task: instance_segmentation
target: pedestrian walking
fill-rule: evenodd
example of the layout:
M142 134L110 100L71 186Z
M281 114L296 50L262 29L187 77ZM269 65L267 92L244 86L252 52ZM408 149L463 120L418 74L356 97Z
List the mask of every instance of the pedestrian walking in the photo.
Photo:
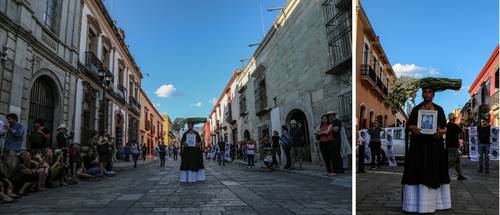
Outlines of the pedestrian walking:
M254 159L256 147L255 141L251 139L247 139L246 142L246 150L248 165L249 168L253 168L255 163Z
M444 141L443 136L446 132L446 117L442 107L432 102L434 101L435 89L425 88L422 91L423 102L413 108L407 123L408 128L411 132L409 150L405 157L404 170L402 179L403 189L402 209L404 212L419 213L433 213L437 210L445 210L451 208L450 186L450 180L448 172L448 158L447 151L444 146ZM421 130L418 126L419 114L421 110L437 112L437 118L432 120L437 120L436 134L422 134Z
M171 161L172 160L172 156L173 150L171 145L169 145L168 148L168 160Z
M131 146L131 152L134 164L134 168L138 167L137 166L137 162L140 154L140 148L138 143L134 141L132 145Z
M371 128L367 131L370 135L370 141L369 145L371 152L371 169L373 169L380 168L383 162L383 160L381 150L381 138L380 138L382 130L379 126L378 122L373 122ZM377 162L377 166L376 167L375 162Z
M146 148L145 144L143 144L141 149L142 151L142 157L145 162L147 155L147 146Z
M490 150L490 132L491 127L486 119L482 118L484 119L481 119L481 124L477 128L478 138L479 142L478 146L479 158L479 173L483 173L483 163L484 165L484 172L488 174L489 174L489 164L490 156L489 158Z
M282 133L280 137L280 143L284 153L286 162L284 169L290 169L291 167L291 158L290 154L291 148L291 143L290 136L288 131L288 127L285 125L283 125L282 128Z
M281 162L281 151L279 141L280 139L278 131L274 131L273 133L272 140L272 149L273 163L272 163L275 167L279 168L279 165ZM279 164L278 162L278 157L279 159Z
M166 152L167 154L166 149L167 151L165 144L162 142L161 141L157 148L158 153L160 160L160 167L161 167L165 166L165 162Z
M319 136L319 144L321 152L321 154L325 163L326 171L327 169L327 174L330 176L335 176L334 169L334 162L333 158L334 150L334 140L333 131L327 132L330 127L330 123L329 119L326 115L321 117L321 123L319 127L316 131L315 133Z
M292 150L291 148L292 165L291 169L293 170L297 169L298 170L302 170L302 164L304 151L305 141L304 133L302 129L298 125L296 120L291 120L290 124L291 126L290 132L291 142Z
M225 159L226 147L226 142L222 140L220 140L217 146L218 148L218 156L217 154L218 160L218 165L221 166L225 166L226 158ZM220 139L222 139L221 137Z
M105 169L105 165L109 159L110 155L110 143L109 139L107 135L102 135L99 139L97 147L98 158L99 164L99 171L100 169L98 176L100 177L104 176Z
M456 120L455 114L451 113L448 116L449 121L446 127L447 128L446 137L446 145L448 153L448 164L449 168L454 167L456 171L458 176L457 180L465 180L466 178L462 173L460 156L459 145L459 137L462 132L462 128L456 124L455 123L455 118Z
M177 160L178 158L179 149L178 148L176 144L173 148L173 152L174 160Z
M203 153L203 147L200 135L197 131L193 130L194 124L193 122L188 122L188 129L183 135L181 139L181 154L180 177L180 182L190 182L205 181L205 172L203 162L202 151Z
M5 137L3 153L1 154L2 158L1 157L2 165L2 171L8 178L12 175L17 163L17 154L21 151L24 133L24 128L18 121L18 117L15 113L11 113L6 116L7 122L3 127L3 134Z

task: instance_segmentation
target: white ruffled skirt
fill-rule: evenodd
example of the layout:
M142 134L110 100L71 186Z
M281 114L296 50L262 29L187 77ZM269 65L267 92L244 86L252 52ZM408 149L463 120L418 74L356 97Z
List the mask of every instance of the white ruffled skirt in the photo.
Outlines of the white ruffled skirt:
M451 208L450 184L442 184L439 188L435 189L430 188L424 185L403 185L403 211L407 212L422 213L433 213L437 210L445 210Z
M181 170L180 173L180 182L185 183L191 183L195 182L202 181L206 180L205 174L205 170L204 169L200 169L197 171L185 170Z

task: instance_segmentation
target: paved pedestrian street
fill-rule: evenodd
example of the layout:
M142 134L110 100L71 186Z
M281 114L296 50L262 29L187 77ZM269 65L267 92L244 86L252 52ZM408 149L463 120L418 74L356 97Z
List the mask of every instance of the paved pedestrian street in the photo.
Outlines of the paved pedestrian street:
M450 169L452 206L451 210L435 212L439 215L444 214L492 214L497 215L499 207L498 161L491 161L490 174L478 173L478 163L469 161L465 158L462 158L462 168L467 180L457 181L457 176L454 169ZM361 174L357 174L356 184L357 188L356 192L357 204L356 208L357 214L403 214L401 211L401 202L402 188L401 181L403 169L403 165L400 163L398 167L384 167L371 171L368 165L366 168L368 173Z
M222 167L217 166L214 161L205 161L207 181L194 184L180 184L178 177L179 161L168 161L165 168L158 167L158 162L154 162L140 165L138 169L124 169L119 171L114 178L104 178L97 181L86 181L75 185L52 189L46 192L33 193L12 204L0 204L0 214L151 214L277 214L351 214L351 187L340 185L334 181L342 178L332 178L312 176L281 171L269 172L260 168L261 162L257 163L256 168L250 169L243 165L235 163Z

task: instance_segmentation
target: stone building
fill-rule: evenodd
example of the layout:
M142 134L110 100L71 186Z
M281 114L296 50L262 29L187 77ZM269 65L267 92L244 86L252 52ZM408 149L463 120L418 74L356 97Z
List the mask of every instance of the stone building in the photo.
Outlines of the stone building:
M140 103L142 108L141 112L140 123L140 144L146 145L147 149L147 154L154 156L155 152L154 150L158 145L158 143L163 142L166 144L163 137L163 129L164 123L169 123L164 121L162 115L159 113L144 91L141 88L140 93Z
M79 73L77 69L78 57L78 49L80 6L80 0L45 0L41 1L27 0L22 1L16 0L1 0L0 5L0 117L4 121L6 113L17 113L21 123L26 129L25 135L31 132L35 119L41 119L47 128L51 130L53 137L59 124L66 124L69 130L74 130L76 94ZM29 143L26 144L22 147L29 147ZM52 144L56 139L52 138Z
M378 122L381 127L397 127L405 125L406 119L406 115L402 110L398 112L393 112L387 100L389 89L397 78L378 38L366 14L361 5L356 6L357 19L356 58L355 62L356 66L356 118L357 130L362 129L369 128L374 122Z
M273 130L280 132L280 126L285 125L289 126L291 120L296 120L302 124L306 135L306 151L304 156L305 160L312 162L318 162L319 150L313 133L319 124L321 116L330 111L336 112L342 121L350 143L352 90L351 77L352 58L351 53L351 1L343 0L309 1L289 0L284 7L263 39L245 67L239 72L234 81L235 89L231 88L233 77L223 92L221 98L210 116L211 129L212 133L223 138L238 142L246 137L256 139L259 147L261 138L266 134L271 135ZM228 98L232 102L223 102ZM217 135L217 129L222 132Z
M79 79L76 83L76 89L75 132L75 142L85 144L92 133L108 133L113 136L117 145L121 145L129 142L138 141L139 123L140 112L139 93L142 75L125 41L125 33L123 29L118 28L106 9L102 0L82 0L79 16L79 28L78 61Z

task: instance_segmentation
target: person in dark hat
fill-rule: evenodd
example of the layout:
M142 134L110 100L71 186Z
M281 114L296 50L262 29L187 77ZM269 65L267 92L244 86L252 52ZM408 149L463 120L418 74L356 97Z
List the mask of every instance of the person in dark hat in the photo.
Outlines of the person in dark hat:
M402 209L404 212L421 213L433 213L437 210L445 210L451 208L450 186L450 179L448 171L448 156L443 137L447 130L446 125L446 117L443 108L433 102L435 94L435 90L426 88L422 89L422 96L424 101L413 108L407 124L407 128L411 133L409 150L405 157L404 170L402 181L403 189ZM419 110L430 110L437 111L437 132L434 134L422 134L421 129L417 126Z
M180 182L189 182L205 181L205 172L203 162L202 151L202 143L201 138L198 132L193 129L195 123L191 122L188 122L188 129L183 135L181 141L181 154L180 177Z

